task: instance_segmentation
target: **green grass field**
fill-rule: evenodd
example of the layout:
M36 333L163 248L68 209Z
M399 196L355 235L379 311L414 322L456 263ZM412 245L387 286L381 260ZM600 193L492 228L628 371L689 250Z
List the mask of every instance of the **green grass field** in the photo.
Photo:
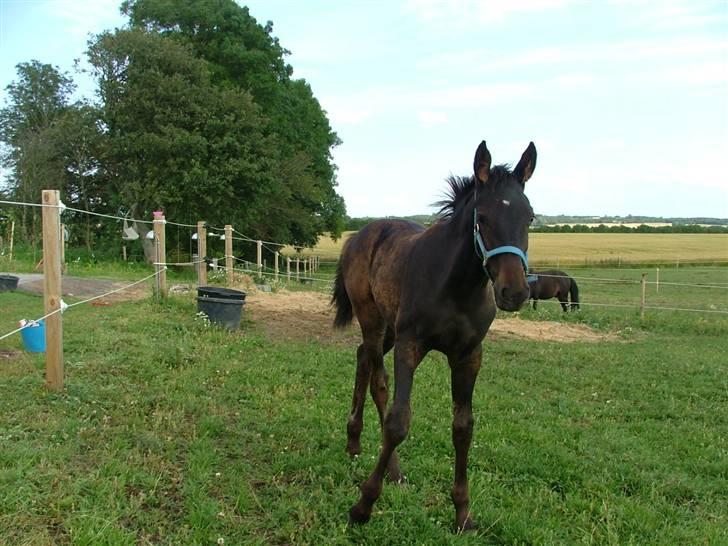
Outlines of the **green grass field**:
M240 333L221 331L196 317L193 297L179 297L162 306L146 301L101 307L77 306L64 315L66 390L58 395L43 388L43 357L22 352L18 335L0 343L0 544L217 544L360 544L728 544L728 315L650 310L641 322L636 308L583 307L579 313L564 314L550 301L518 313L522 319L574 321L614 335L614 341L569 344L503 338L486 344L484 364L475 394L476 427L470 461L472 511L481 528L463 537L452 534L453 508L449 497L453 462L449 376L444 359L435 353L424 361L415 377L412 432L399 451L407 485L387 484L369 525L351 528L345 517L373 463L379 443L374 406L367 404L362 456L351 461L344 452L345 426L354 375L354 346L272 339L248 316ZM581 270L582 301L635 301L639 285L589 282L588 278L639 278L639 271ZM651 284L647 302L728 309L727 290L663 285L657 294ZM42 299L24 293L0 293L0 334L13 329L18 318L42 315ZM728 283L728 268L661 271L662 282Z

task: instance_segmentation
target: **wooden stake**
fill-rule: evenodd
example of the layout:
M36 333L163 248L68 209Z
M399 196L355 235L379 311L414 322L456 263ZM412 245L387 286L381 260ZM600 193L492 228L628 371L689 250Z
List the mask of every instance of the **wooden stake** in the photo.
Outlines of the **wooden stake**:
M44 298L45 315L61 309L62 288L61 265L61 245L60 212L58 206L60 202L59 190L42 190L42 203L45 205L42 210L43 242ZM46 351L46 386L50 389L58 391L63 389L64 377L62 322L62 316L59 311L45 319Z
M204 221L197 221L198 249L198 259L201 260L198 266L198 286L206 286L208 281L207 278L207 265L206 261L207 255L206 243L207 237L206 229Z
M66 243L65 230L66 232L65 224L61 223L60 226L60 235L61 239L60 248L61 252L60 256L61 264L61 269L62 275L66 273L67 268L65 260L65 251Z
M275 250L274 255L274 277L276 281L278 280L279 272L279 252Z
M641 295L640 312L640 316L641 320L644 320L644 312L646 297L646 280L647 274L642 272L641 287Z
M296 259L296 275L297 281L300 277L300 259L298 256Z
M656 292L659 292L659 275L660 269L658 266L656 269L656 280L655 284Z
M257 265L258 275L261 276L262 274L262 241L258 239L257 244Z
M232 225L225 225L225 264L227 276L227 283L230 287L234 282L233 275L233 250Z
M155 240L156 256L156 261L157 265L155 267L157 274L155 285L156 289L155 295L158 301L167 298L167 289L166 266L161 264L167 264L166 253L166 232L165 228L166 224L165 216L162 214L153 216L153 227Z
M291 279L291 260L289 256L286 257L286 261L287 279L289 283Z
M15 222L14 219L11 223L10 237L9 244L9 261L12 262L13 256L14 233L15 226Z

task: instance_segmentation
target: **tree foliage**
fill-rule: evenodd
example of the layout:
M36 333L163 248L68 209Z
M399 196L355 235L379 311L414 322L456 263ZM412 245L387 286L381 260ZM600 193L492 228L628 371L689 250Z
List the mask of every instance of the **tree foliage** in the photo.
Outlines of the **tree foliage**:
M254 231L268 237L288 233L288 240L301 244L313 244L320 232L327 231L336 236L341 232L345 210L343 200L335 191L335 169L330 152L340 141L329 125L328 119L307 82L292 78L293 70L285 61L286 51L272 34L273 26L270 21L263 27L251 16L247 8L239 6L231 0L200 0L182 3L174 0L130 0L122 4L122 11L129 15L132 26L190 46L196 57L208 62L213 85L249 91L265 119L260 129L271 138L278 155L270 166L270 176L285 183L285 188L275 192L275 199L264 221L249 227Z
M131 212L138 217L148 217L152 210L163 209L169 218L184 222L206 219L213 224L230 223L246 235L300 245L313 245L324 231L339 236L345 215L344 201L336 192L335 168L330 151L340 142L307 81L292 78L293 70L285 61L286 51L272 33L272 24L259 25L247 9L230 0L134 0L122 3L122 11L129 16L129 27L99 34L89 42L88 56L98 87L98 104L69 103L74 87L72 80L51 66L35 61L18 65L18 81L8 86L10 104L0 112L0 137L5 146L2 164L12 172L7 189L12 197L39 199L39 184L62 189L65 201L85 210L115 214ZM93 226L85 221L85 243L91 247Z
M61 186L63 180L64 166L58 151L59 143L54 125L65 115L69 108L70 96L75 87L71 79L53 66L34 60L16 65L18 79L6 87L7 94L6 105L0 111L0 140L3 146L1 158L2 166L13 174L6 182L6 192L16 199L24 202L39 203L42 189ZM39 226L39 215L35 209L23 208L12 213L17 215L19 236L34 242Z

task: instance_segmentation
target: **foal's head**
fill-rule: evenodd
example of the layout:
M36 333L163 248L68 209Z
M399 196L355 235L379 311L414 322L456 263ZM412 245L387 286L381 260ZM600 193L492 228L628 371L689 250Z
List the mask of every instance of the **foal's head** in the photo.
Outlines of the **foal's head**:
M474 162L474 205L473 220L477 246L486 273L493 282L497 307L507 311L516 311L529 297L529 287L526 279L528 239L528 229L534 215L524 191L526 181L532 176L536 163L536 149L533 143L529 144L515 168L511 172L505 165L491 167L491 155L484 140L476 150ZM478 242L478 232L483 245Z

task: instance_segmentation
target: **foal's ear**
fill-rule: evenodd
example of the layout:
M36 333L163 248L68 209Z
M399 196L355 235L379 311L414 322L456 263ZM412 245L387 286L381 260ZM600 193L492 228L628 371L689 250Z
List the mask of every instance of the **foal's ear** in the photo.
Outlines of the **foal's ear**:
M485 140L484 142L483 140L476 150L474 161L474 172L476 179L482 183L486 182L488 178L491 164L491 155L487 148Z
M519 162L513 171L513 176L523 184L531 177L535 168L537 155L536 149L534 143L530 142L527 148L524 152Z

